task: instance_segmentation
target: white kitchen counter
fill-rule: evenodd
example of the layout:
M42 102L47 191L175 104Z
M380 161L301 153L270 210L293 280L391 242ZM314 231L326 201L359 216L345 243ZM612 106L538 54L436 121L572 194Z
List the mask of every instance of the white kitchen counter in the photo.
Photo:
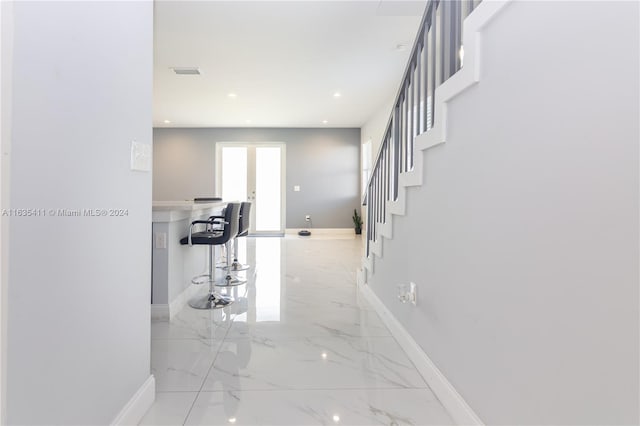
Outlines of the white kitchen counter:
M194 276L207 272L208 247L181 245L180 239L187 236L191 222L195 220L207 219L210 215L219 215L228 202L218 202L196 203L192 201L157 201L153 204L152 215L152 291L151 297L152 309L152 317L156 319L169 319L185 306L189 298L197 292L207 290L201 285L197 286L190 283Z
M196 203L192 201L154 201L152 205L152 222L170 222L189 218L195 215L199 215L203 210L220 209L226 206L227 202L218 202Z

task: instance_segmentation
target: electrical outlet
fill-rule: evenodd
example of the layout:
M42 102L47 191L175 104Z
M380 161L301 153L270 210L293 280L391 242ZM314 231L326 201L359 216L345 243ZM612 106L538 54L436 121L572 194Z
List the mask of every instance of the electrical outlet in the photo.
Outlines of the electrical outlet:
M305 221L309 222L311 220L311 216L310 215L306 215L305 217Z
M411 282L410 281L409 285L403 284L397 286L398 292L398 300L403 303L411 302L415 306L417 306L417 287L415 283Z

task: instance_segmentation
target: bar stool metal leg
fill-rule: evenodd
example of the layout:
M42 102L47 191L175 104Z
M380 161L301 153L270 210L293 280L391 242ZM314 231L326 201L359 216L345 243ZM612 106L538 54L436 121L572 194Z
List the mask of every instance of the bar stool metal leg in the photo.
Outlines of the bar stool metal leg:
M207 294L194 297L188 302L190 307L197 309L214 309L223 308L233 303L235 301L230 297L221 295L221 294L215 291L213 278L214 276L215 252L214 245L209 246L210 253L209 272L211 279L209 279L209 290Z
M232 263L231 264L231 271L241 271L248 270L250 266L248 265L243 264L238 261L238 238L234 238L234 258Z
M195 276L191 279L191 283L195 284L196 285L201 285L207 283L213 279L211 275L210 276L211 270L210 264L211 260L211 247L209 247L207 258L207 265L206 267L209 272L205 273Z
M246 283L246 281L238 277L231 274L232 271L226 268L226 274L224 278L215 282L215 286L226 287L235 286L240 285ZM231 263L231 251L229 245L230 241L226 243L227 245L226 250L227 264L230 265Z

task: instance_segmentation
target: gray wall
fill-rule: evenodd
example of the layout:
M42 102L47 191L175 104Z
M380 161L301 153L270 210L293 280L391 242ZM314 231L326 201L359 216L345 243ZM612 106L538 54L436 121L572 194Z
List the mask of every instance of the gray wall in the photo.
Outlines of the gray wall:
M215 189L215 142L284 142L286 146L286 228L308 227L303 217L307 214L312 215L313 226L319 228L353 228L351 217L354 208L359 208L359 181L360 129L321 129L271 128L249 129L205 128L155 128L154 133L154 157L153 194L154 200L180 200L213 194ZM293 192L293 185L300 185L301 192Z
M15 39L13 63L13 125L11 164L11 208L43 209L119 208L129 210L125 217L11 217L10 250L7 383L7 424L66 424L98 425L110 423L150 375L150 311L151 173L129 171L131 140L151 144L152 56L152 2L15 2Z
M518 425L527 424L638 424L638 296L639 70L638 2L513 2L483 30L481 82L449 103L448 142L425 152L424 186L408 190L408 216L394 218L394 239L383 242L383 260L376 259L372 288L486 424ZM418 307L396 302L396 284L410 281L418 283Z

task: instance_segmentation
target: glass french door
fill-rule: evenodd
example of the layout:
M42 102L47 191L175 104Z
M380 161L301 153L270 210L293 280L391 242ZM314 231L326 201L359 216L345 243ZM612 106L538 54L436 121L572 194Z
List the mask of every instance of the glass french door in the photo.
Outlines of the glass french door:
M221 142L216 144L216 189L225 201L252 201L250 234L257 235L284 235L285 213L285 193L284 189L285 181L285 145L281 143L231 143Z

